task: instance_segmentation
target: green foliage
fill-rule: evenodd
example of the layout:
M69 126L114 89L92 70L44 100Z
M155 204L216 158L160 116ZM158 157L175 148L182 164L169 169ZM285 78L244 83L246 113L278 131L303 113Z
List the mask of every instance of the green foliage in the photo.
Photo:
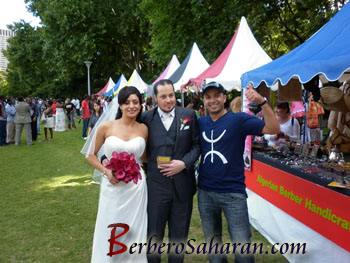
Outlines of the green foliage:
M270 56L274 59L288 52L304 42L327 22L338 10L332 8L331 1L315 0L305 0L301 1L289 0L277 0L271 1L257 0L255 1L250 1L246 4L248 9L247 18L250 26L255 36ZM333 1L337 3L342 1Z
M4 71L0 70L0 94L2 94L8 96L9 92L8 91L8 86L7 77L6 79L7 74L6 71Z
M10 46L4 53L10 62L8 66L8 72L7 76L8 86L8 95L19 96L29 96L36 95L38 89L48 81L50 81L48 78L46 63L42 60L42 46L44 42L41 35L42 29L35 30L30 24L21 21L10 26L10 30L15 31L16 36L9 39ZM43 96L47 94L39 94Z
M37 29L22 21L13 24L10 29L17 33L10 41L10 46L6 54L9 61L6 90L9 95L36 95L46 97L83 96L87 89L87 71L84 61L89 60L93 62L90 70L92 93L99 91L111 76L116 81L122 73L128 77L136 68L144 80L149 83L153 81L170 60L172 54L176 54L181 62L185 57L195 41L210 64L213 62L224 49L232 37L242 16L246 17L249 25L258 41L272 58L277 58L304 42L334 15L345 1L303 0L254 0L250 1L240 0L180 0L176 1L154 0L106 0L102 1L80 0L25 0L30 11L41 18L42 26Z
M189 1L143 0L141 6L151 24L152 48L150 54L152 59L160 63L162 59L172 53L177 54L182 60L188 52L191 45L196 41L209 62L213 62L224 49L232 37L242 16L246 16L249 25L258 41L272 58L276 58L286 53L302 43L328 21L337 10L332 11L331 1L315 0L296 1L290 0L276 0L272 1L256 0L249 1L241 0L226 1L222 0L195 0Z
M213 62L222 51L228 43L233 34L239 20L237 14L229 8L229 2L221 0L211 1L192 1L182 0L178 1L154 0L144 0L141 4L141 8L146 14L151 24L152 46L150 55L153 60L164 66L171 54L176 54L179 58L182 61L188 53L194 41L196 42L206 58L209 62Z

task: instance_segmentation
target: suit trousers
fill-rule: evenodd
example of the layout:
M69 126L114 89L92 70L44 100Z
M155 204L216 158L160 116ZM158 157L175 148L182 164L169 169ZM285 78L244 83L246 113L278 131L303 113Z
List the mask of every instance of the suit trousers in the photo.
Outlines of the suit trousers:
M16 123L16 134L15 143L16 145L20 145L21 139L21 134L23 129L23 125L25 127L25 131L26 135L27 145L32 145L32 134L31 123Z
M6 125L7 121L5 120L0 120L0 145L5 145L6 143Z
M185 201L181 201L176 191L173 179L165 178L163 183L147 178L148 196L148 242L153 235L152 242L157 242L158 246L163 242L164 235L166 224L168 224L169 235L168 233L169 243L177 243L175 244L183 243L186 247L191 215L192 213L193 199ZM168 263L181 263L184 259L184 254L169 253L168 258ZM149 263L157 263L161 262L161 256L155 250L155 252L147 256Z
M7 143L11 143L15 142L15 125L14 121L7 121Z
M36 118L34 122L33 118L31 124L32 136L32 140L35 141L37 140L37 120Z

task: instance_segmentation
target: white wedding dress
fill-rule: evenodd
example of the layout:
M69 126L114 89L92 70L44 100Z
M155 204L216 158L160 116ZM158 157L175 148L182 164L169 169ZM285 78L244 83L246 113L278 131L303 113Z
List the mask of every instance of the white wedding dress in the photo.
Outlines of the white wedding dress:
M145 248L140 255L138 252L138 246L132 250L137 252L130 255L129 250L132 243L145 243L147 238L147 191L145 174L141 168L142 179L135 184L131 181L128 183L120 182L114 185L110 184L107 178L102 177L97 218L96 223L93 244L92 258L90 262L97 263L105 263L118 262L125 263L129 262L136 263L147 263ZM136 137L128 141L125 141L116 136L110 136L105 139L104 148L105 154L109 160L115 150L117 153L124 152L133 153L137 162L141 164L140 159L145 149L146 143L143 137ZM123 253L111 256L106 255L110 252L110 241L112 228L108 228L109 224L121 223L128 224L130 228L128 232L115 240L126 245L128 250ZM122 246L114 245L113 251L119 250ZM116 235L122 232L122 228L117 228Z

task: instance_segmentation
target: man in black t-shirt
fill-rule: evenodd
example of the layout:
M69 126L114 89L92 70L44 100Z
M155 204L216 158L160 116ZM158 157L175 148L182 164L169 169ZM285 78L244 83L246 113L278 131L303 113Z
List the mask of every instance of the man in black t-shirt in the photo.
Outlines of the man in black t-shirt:
M73 103L72 104L70 98L67 98L66 102L64 106L65 111L67 115L68 123L67 130L71 129L72 126L72 129L76 129L76 126L74 120L74 115L75 107Z

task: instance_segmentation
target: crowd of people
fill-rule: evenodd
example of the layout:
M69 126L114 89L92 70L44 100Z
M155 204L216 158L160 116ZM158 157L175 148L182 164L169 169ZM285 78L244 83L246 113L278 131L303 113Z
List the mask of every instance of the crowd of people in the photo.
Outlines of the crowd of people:
M21 97L15 98L7 98L3 95L0 95L0 146L6 146L10 144L20 145L22 131L24 127L28 145L33 145L40 134L40 127L42 127L44 132L44 141L51 141L54 139L53 132L62 132L76 129L76 121L80 122L83 121L82 133L82 137L85 141L104 110L106 110L112 99L112 97L99 96L95 95L90 96L86 95L82 101L76 97L61 99L49 98L51 99L31 98L32 97L25 98Z
M28 98L19 97L15 98L7 98L3 95L0 95L0 146L6 146L12 144L19 146L21 143L21 136L24 127L27 145L33 145L36 140L37 142L38 135L41 135L40 130L41 126L44 130L44 141L54 140L53 131L58 132L65 131L71 129L76 129L74 117L80 116L80 100L76 97L64 99L45 99L28 97ZM48 130L50 136L48 138Z

